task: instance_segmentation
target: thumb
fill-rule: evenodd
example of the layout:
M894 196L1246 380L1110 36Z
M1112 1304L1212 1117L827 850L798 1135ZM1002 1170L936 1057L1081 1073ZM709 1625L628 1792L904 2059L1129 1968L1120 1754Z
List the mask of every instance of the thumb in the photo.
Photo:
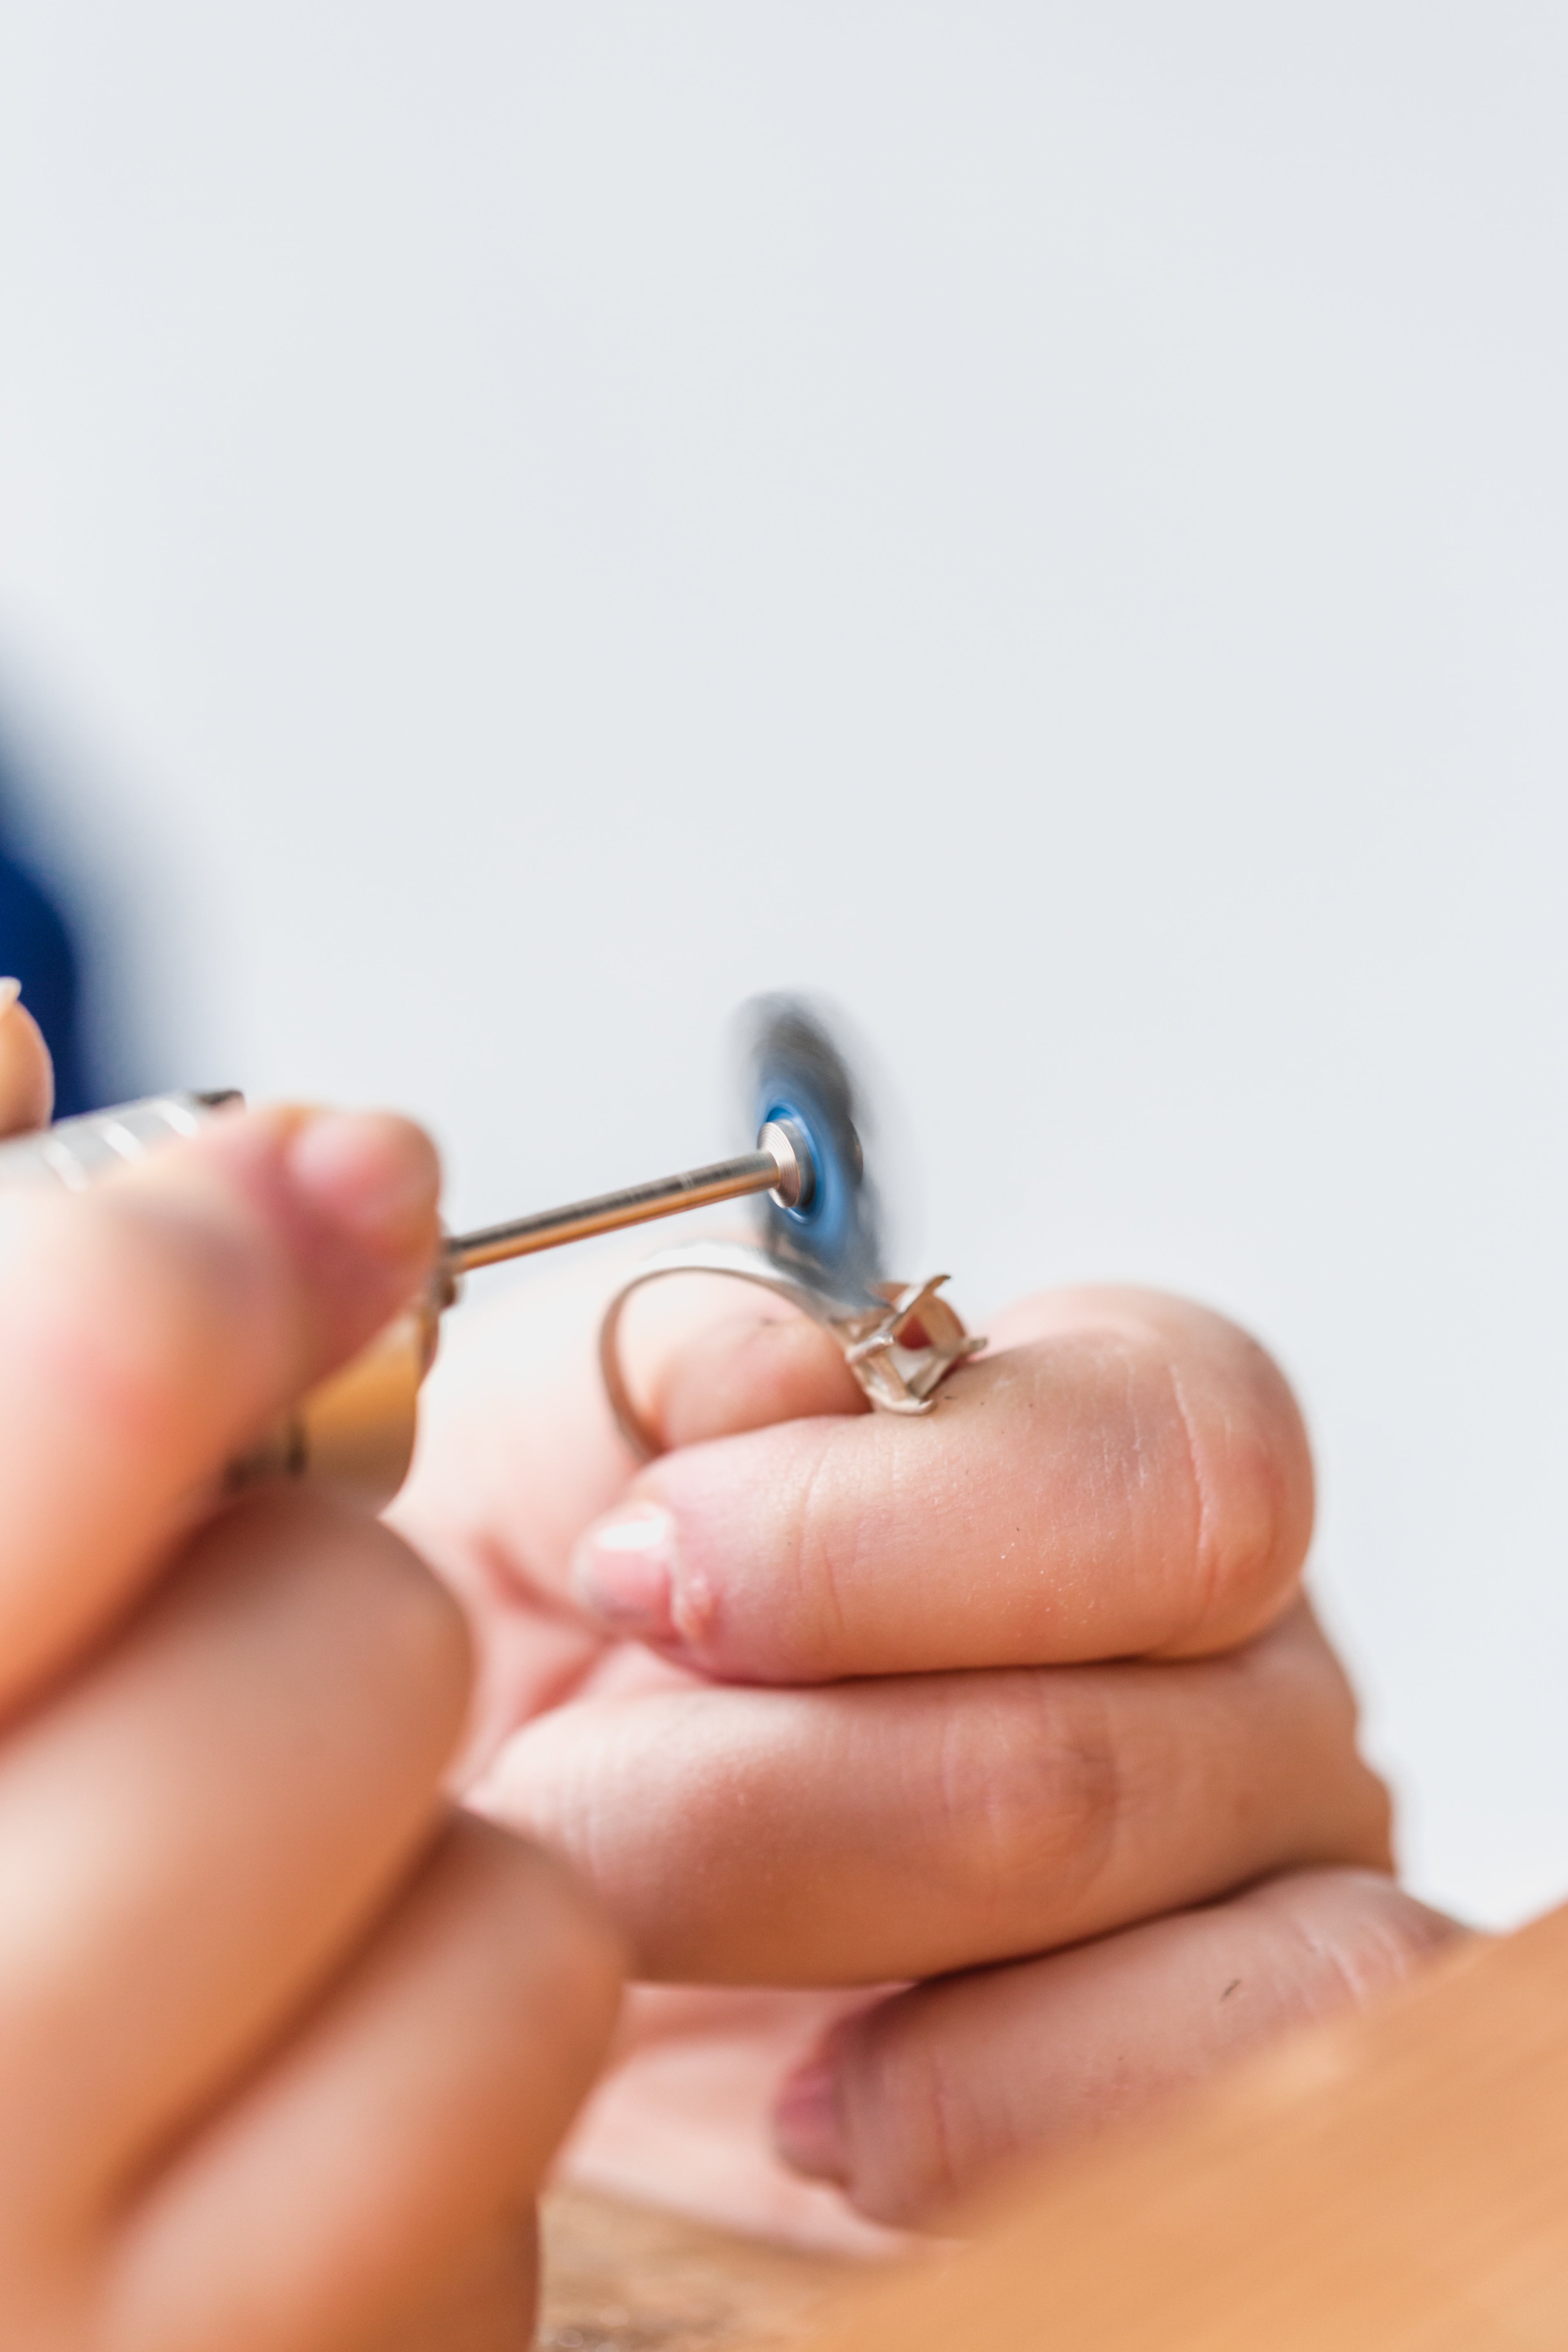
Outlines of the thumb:
M0 978L0 1137L24 1132L47 1125L52 1113L54 1095L53 1071L47 1046L35 1020L20 1001L21 982L14 978Z
M281 1108L223 1118L202 1134L75 1195L30 1189L0 1195L0 1706L30 1690L143 1586L233 1457L292 1399L346 1359L400 1309L426 1276L436 1246L438 1165L428 1139L404 1120Z

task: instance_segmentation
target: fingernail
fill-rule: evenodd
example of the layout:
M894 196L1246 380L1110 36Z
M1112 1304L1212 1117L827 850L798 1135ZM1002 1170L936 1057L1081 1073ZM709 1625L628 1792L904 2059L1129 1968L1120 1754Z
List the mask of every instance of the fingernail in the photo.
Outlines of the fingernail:
M787 2077L774 2104L773 2121L774 2143L781 2157L793 2169L809 2178L844 2183L848 2179L849 2163L839 2117L835 2071L826 2057L815 2056Z
M15 977L0 977L0 1020L4 1017L19 1000L21 993L21 981Z
M285 1155L290 1179L316 1212L358 1241L388 1256L402 1257L427 1245L434 1236L440 1181L439 1164L432 1143L415 1125L388 1114L325 1112L308 1117L292 1136Z
M676 1633L673 1607L675 1572L679 1565L674 1518L667 1509L653 1502L637 1502L612 1512L593 1525L577 1542L571 1563L571 1584L580 1603L611 1630L628 1638L668 1643Z

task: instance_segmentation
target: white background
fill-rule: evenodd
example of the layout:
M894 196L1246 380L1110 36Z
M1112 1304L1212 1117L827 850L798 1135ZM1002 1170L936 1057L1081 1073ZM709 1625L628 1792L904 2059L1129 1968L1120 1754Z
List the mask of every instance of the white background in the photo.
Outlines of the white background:
M1114 1273L1196 1290L1257 1327L1303 1387L1324 1470L1318 1575L1406 1801L1405 1854L1423 1891L1501 1920L1568 1890L1563 770L1568 743L1567 20L1559 6L1320 0L1300 5L569 0L267 0L267 5L10 0L0 30L0 718L29 764L36 835L94 908L124 1074L402 1101L435 1122L464 1218L535 1205L726 1145L725 1015L753 988L799 982L837 994L879 1045L922 1149L923 1268L951 1265L966 1309L1044 1280Z

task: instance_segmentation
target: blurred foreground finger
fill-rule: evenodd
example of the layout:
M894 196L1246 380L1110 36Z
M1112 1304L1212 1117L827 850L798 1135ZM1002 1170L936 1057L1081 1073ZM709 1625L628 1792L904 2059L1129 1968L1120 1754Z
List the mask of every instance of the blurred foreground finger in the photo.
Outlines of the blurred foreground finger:
M42 2216L111 2197L310 2001L416 1866L442 1818L441 1776L462 1726L468 1680L468 1640L458 1606L421 1563L379 1525L307 1490L274 1489L212 1522L142 1615L84 1675L11 1733L0 1762L0 2076L10 2129L28 2150L26 2198Z
M144 1582L174 1534L207 1502L226 1462L258 1433L270 1416L370 1337L399 1309L422 1279L436 1247L438 1166L420 1130L395 1118L272 1110L235 1117L79 1196L34 1191L0 1195L0 1706L28 1690Z
M1037 1952L1223 1893L1270 1871L1317 1863L1387 1864L1388 1800L1354 1749L1354 1706L1341 1670L1304 1608L1242 1651L1211 1660L896 1677L787 1691L701 1686L575 1703L545 1715L510 1740L475 1800L488 1811L558 1846L591 1878L628 1935L637 1975L674 1981L784 1985L879 1984Z
M384 1928L248 2094L176 2156L131 2214L110 2268L104 2352L206 2352L226 2344L262 2352L339 2352L339 2347L422 2342L420 2307L447 2304L443 2325L454 2329L466 2304L505 2324L496 2297L516 2295L510 2332L483 2341L521 2347L531 2340L529 2209L551 2157L608 2044L618 1995L618 1952L605 1924L556 1863L487 1825L459 1818Z
M1287 1605L1304 1558L1313 1515L1310 1458L1298 1409L1277 1367L1244 1332L1205 1309L1147 1293L1100 1291L1064 1294L1052 1304L1042 1336L959 1370L929 1419L872 1415L805 1421L687 1447L651 1465L618 1507L584 1534L574 1560L574 1591L607 1630L651 1643L686 1664L721 1677L783 1681L1218 1650L1247 1638Z
M779 2151L808 2177L837 2181L868 2218L906 2225L931 2222L1014 2159L1079 2142L1296 2025L1368 2000L1395 1984L1459 1929L1376 1873L1334 1869L1281 1877L1211 1908L1174 1916L1041 1959L916 1987L836 2027L822 2051L785 2084L774 2114Z
M531 2205L523 2211L506 2214L447 2267L438 2282L407 2304L391 2326L363 2340L355 2352L531 2352L534 2340L530 2315L536 2309L539 2289L540 2251L537 2215Z
M47 1047L32 1014L20 1001L20 982L14 978L0 978L0 1137L28 1131L47 1124L52 1112L54 1095L53 1070Z

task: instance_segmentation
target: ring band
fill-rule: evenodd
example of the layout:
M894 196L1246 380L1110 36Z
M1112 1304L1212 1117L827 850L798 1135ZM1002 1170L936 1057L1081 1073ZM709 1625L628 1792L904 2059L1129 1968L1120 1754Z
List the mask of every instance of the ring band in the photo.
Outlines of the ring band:
M640 1265L609 1300L599 1328L599 1360L605 1394L623 1438L639 1459L652 1459L664 1449L631 1399L620 1362L619 1334L624 1307L635 1292L652 1281L684 1273L721 1275L753 1283L795 1307L835 1337L855 1378L875 1408L904 1415L926 1414L935 1407L937 1388L952 1370L984 1348L985 1339L970 1335L952 1307L938 1295L948 1276L937 1276L918 1286L887 1283L875 1286L885 1304L851 1310L787 1272L763 1250L716 1241L674 1247L656 1254Z

